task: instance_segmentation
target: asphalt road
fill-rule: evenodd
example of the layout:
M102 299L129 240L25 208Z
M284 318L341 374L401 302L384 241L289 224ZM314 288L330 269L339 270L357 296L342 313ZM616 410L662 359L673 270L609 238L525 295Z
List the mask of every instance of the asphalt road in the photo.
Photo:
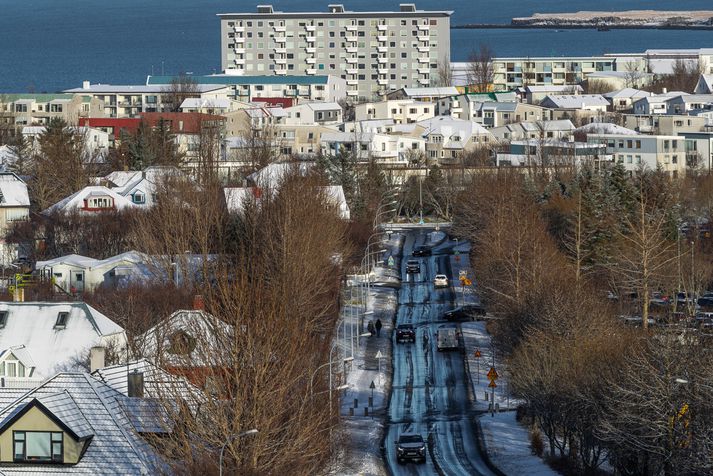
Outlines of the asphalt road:
M458 351L438 352L436 346L436 333L439 326L453 327L458 324L442 321L441 316L444 311L453 307L456 296L452 288L435 289L432 282L436 273L447 274L452 285L449 256L452 246L447 241L434 247L432 256L411 257L413 247L425 243L430 229L408 231L404 244L401 265L402 286L400 290L396 324L411 323L416 327L416 343L397 344L393 335L393 369L392 390L387 416L387 434L385 438L386 460L387 466L392 474L445 475L493 475L482 459L476 441L472 411L467 392L467 381L462 354ZM426 464L398 464L396 457L395 442L402 432L417 432L430 442ZM417 259L422 267L419 274L406 274L405 267L408 259Z

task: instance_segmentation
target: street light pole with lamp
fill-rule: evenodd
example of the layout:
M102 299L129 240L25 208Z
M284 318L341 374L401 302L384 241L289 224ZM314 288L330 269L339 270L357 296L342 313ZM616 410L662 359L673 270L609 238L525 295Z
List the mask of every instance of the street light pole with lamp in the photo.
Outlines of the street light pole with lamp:
M219 459L219 476L222 476L223 472L223 459L224 451L227 445L234 440L242 437L247 436L254 435L260 432L256 429L251 429L238 434L229 436L221 448Z

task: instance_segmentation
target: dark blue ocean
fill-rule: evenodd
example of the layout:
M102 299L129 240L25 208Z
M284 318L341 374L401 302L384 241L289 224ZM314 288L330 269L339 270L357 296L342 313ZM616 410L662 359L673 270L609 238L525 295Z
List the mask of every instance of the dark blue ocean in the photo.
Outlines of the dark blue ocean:
M81 86L82 80L114 84L143 83L147 74L190 72L197 74L217 72L220 67L220 34L217 13L255 11L256 3L272 3L264 0L0 0L0 92L43 92ZM464 60L471 49L480 42L488 43L498 56L595 55L610 52L636 52L651 48L684 48L713 47L713 31L614 30L607 32L592 30L498 30L452 30L452 60ZM600 0L596 2L575 0L400 0L406 3L415 1L418 8L453 10L452 24L509 22L512 17L529 15L536 12L645 9L676 10L713 9L711 0ZM399 1L355 0L273 0L272 5L283 11L325 10L328 3L344 3L347 9L358 10L397 9Z

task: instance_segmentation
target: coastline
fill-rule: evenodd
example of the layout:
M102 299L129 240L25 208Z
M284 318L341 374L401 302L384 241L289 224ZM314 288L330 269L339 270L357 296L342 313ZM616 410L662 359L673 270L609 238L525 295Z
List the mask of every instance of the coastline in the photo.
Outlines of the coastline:
M585 24L559 23L551 22L553 23L531 24L471 24L451 25L451 29L540 29L577 30L595 30L603 26L611 30L691 30L704 31L713 30L713 25L697 25L681 24L665 25L647 24L643 25L631 24L622 24L618 23L612 24L605 23L599 24L593 24L589 23Z

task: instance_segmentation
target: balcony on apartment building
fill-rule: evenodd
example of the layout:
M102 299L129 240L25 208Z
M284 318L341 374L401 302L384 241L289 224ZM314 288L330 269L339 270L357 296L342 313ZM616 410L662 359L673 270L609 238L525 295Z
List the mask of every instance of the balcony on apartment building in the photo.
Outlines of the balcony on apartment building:
M387 31L388 27L388 25L384 24L378 24L377 26L377 30L380 32Z
M378 46L377 48L377 52L380 53L387 53L388 51L388 47L386 46Z

